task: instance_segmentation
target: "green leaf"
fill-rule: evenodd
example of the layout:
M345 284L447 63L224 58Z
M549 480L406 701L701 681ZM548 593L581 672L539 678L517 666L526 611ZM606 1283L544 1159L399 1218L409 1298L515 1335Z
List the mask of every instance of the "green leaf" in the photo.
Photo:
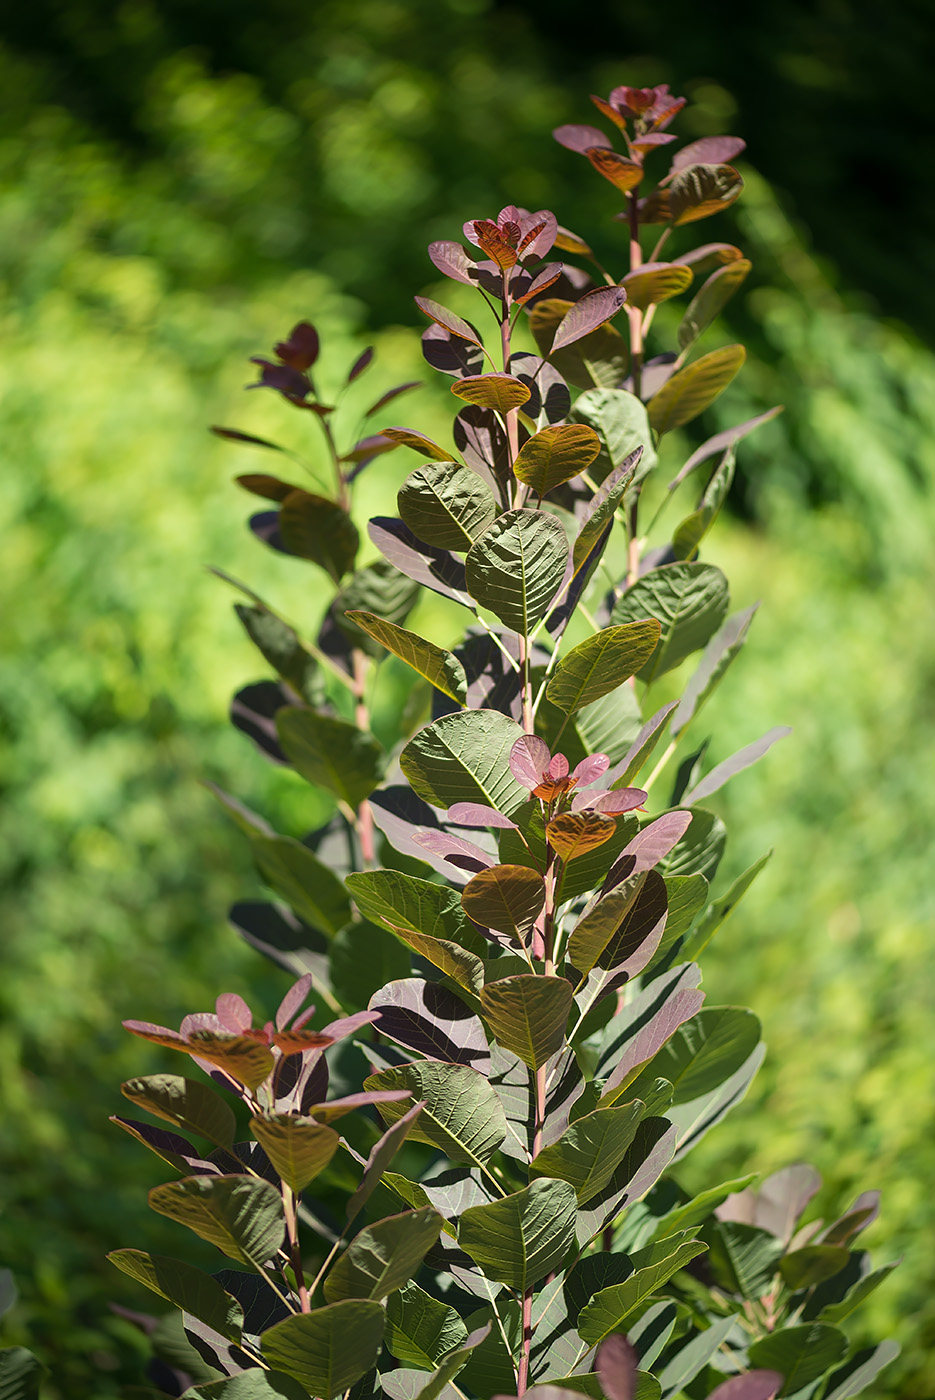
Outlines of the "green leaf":
M513 938L519 945L525 945L527 937L544 906L546 893L543 877L534 870L522 865L500 864L479 872L465 886L461 896L462 906L467 915L482 927L492 928Z
M658 463L645 405L634 395L619 388L590 389L578 398L569 415L569 421L587 424L595 430L601 440L601 452L594 464L591 474L594 479L602 481L638 447L643 449L633 480L639 481L649 474Z
M847 1341L843 1333L833 1327L819 1323L781 1329L754 1343L748 1351L749 1365L753 1368L773 1369L780 1372L785 1378L780 1396L792 1395L823 1375L829 1368L842 1360L847 1348Z
M864 1391L886 1365L897 1358L900 1353L899 1344L893 1340L886 1340L875 1347L866 1349L849 1358L847 1362L829 1377L822 1400L850 1400Z
M837 1324L843 1321L855 1311L858 1306L882 1283L898 1265L895 1263L884 1266L866 1275L850 1288L841 1301L824 1307L818 1315L818 1320L833 1324Z
M159 1074L131 1079L121 1085L121 1091L127 1099L158 1117L188 1132L194 1132L223 1148L230 1149L233 1145L236 1129L236 1119L230 1106L212 1089L201 1082L170 1074Z
M655 617L616 626L612 626L597 632L575 647L560 660L546 690L549 700L566 714L570 714L610 693L645 666L655 650L660 638L661 626Z
M454 1162L482 1166L500 1146L507 1134L507 1122L499 1099L485 1077L471 1067L427 1061L421 1061L384 1070L367 1078L363 1084L366 1090L409 1089L415 1102L424 1101L424 1107L415 1126L410 1131L410 1138L439 1148ZM407 1111L406 1102L378 1104L378 1110L385 1123L393 1123Z
M378 1355L384 1332L385 1316L380 1303L361 1299L347 1299L308 1313L290 1316L264 1333L260 1342L264 1357L275 1366L302 1383L311 1394L329 1400L343 1392L370 1369Z
M627 292L627 304L644 312L651 305L660 303L679 295L689 287L694 277L692 269L687 265L676 263L645 263L621 279L621 284Z
M279 524L283 545L291 553L314 562L323 568L337 584L353 567L359 545L359 533L347 512L334 501L302 490L293 490L283 502L279 514Z
M696 1334L672 1356L667 1361L659 1375L663 1391L668 1400L677 1395L701 1372L737 1325L735 1317L731 1315L725 1318L713 1320L706 1330Z
M487 950L484 941L471 925L463 910L457 893L450 888L397 871L382 870L357 873L347 876L346 885L361 912L369 919L394 933L400 939L469 991L479 991L483 983L483 964L478 954Z
M318 664L305 648L296 632L274 613L264 606L254 607L235 603L235 611L250 639L280 677L299 695L310 703L320 703L324 696L324 688Z
M0 1349L0 1400L39 1400L39 1383L43 1368L37 1357L24 1347L14 1346Z
M477 540L468 552L465 564L468 591L479 605L490 610L512 631L527 636L543 617L563 581L569 550L564 528L556 517L530 508L505 511Z
M437 1362L434 1374L419 1390L415 1400L445 1400L449 1381L462 1370L469 1361L473 1352L488 1338L491 1332L491 1324L487 1324L469 1333L462 1345L448 1352ZM452 1389L453 1396L459 1394L458 1390Z
M716 1089L742 1066L759 1044L761 1030L758 1018L749 1009L736 1007L705 1008L680 1026L631 1086L630 1091L638 1097L644 1078L665 1077L674 1086L674 1105L688 1103Z
M328 1165L337 1149L340 1139L336 1132L312 1119L282 1114L253 1116L250 1122L251 1133L263 1148L282 1180L296 1193L300 1192Z
M700 1225L711 1216L717 1207L731 1195L743 1190L756 1179L756 1174L751 1174L744 1177L732 1180L700 1193L690 1200L679 1206L675 1207L659 1218L654 1231L654 1238L661 1238L674 1233Z
M574 1241L576 1198L573 1188L566 1182L540 1178L521 1191L489 1204L468 1208L460 1217L458 1239L460 1247L473 1258L485 1275L521 1293L560 1265Z
M414 1282L409 1282L387 1300L387 1317L386 1344L397 1360L425 1369L432 1369L444 1354L461 1346L467 1337L467 1328L456 1311L425 1292Z
M754 604L749 608L730 617L707 645L697 668L686 687L675 711L672 721L672 734L681 733L711 695L745 642L748 631L759 604Z
M563 1047L566 1027L572 1004L573 988L564 978L529 974L510 977L487 983L481 993L481 1006L489 1029L501 1046L517 1055L530 1069L536 1070Z
M461 662L450 652L428 641L413 631L398 626L368 612L357 610L346 615L372 638L402 660L439 690L460 704L465 704L467 693L467 679Z
M731 381L745 362L747 350L741 345L730 345L714 351L691 363L675 373L649 401L647 407L649 422L655 432L661 435L685 425L709 407Z
M526 442L517 455L513 470L517 479L532 490L540 499L550 491L589 469L601 450L601 441L591 427L581 424L562 424L544 428Z
M397 499L400 516L412 532L425 543L443 549L468 550L474 541L495 519L498 509L496 501L480 477L474 472L454 462L432 462L412 472L399 491Z
M584 707L576 714L574 724L587 750L591 753L606 753L612 764L616 764L626 753L641 728L640 706L633 687L624 685L606 695L601 699Z
M679 525L673 537L673 551L679 560L690 560L696 556L701 541L715 522L726 499L734 476L734 449L729 447L701 499L698 508Z
M530 388L520 380L500 371L459 378L451 387L451 393L468 402L504 414L525 404L530 397Z
M776 1274L783 1251L783 1243L766 1230L742 1222L722 1221L714 1224L705 1235L710 1248L709 1263L719 1286L727 1292L739 1295L749 1302L758 1299L769 1289Z
M646 574L624 593L615 606L612 619L614 623L625 623L648 617L658 618L661 626L660 638L655 650L639 674L639 678L649 684L681 664L688 655L704 646L721 624L729 606L729 592L727 580L721 570L711 565L695 562L662 565Z
M665 929L656 951L646 969L649 973L663 961L671 950L688 931L698 912L705 907L710 886L703 875L696 874L689 876L670 876L665 879L668 910ZM694 961L689 957L685 957L683 961Z
M517 783L509 768L509 752L522 733L520 727L505 715L493 710L471 710L445 716L420 730L403 750L399 760L402 771L418 795L434 806L446 808L459 801L479 802L511 817L528 799L529 793Z
M582 1311L578 1321L578 1333L587 1344L596 1345L607 1335L623 1329L623 1323L645 1298L658 1289L693 1258L705 1251L706 1246L701 1242L686 1238L684 1233L672 1236L632 1256L636 1271L624 1282L599 1291Z
M567 956L574 968L584 978L598 962L609 944L615 939L637 902L646 882L646 872L631 878L599 900L590 911L579 919L569 938Z
M637 446L621 463L605 476L599 489L587 507L584 519L573 545L573 567L576 574L581 570L605 529L613 518L634 475L643 453L643 446Z
M710 275L692 299L678 328L678 344L683 351L688 348L717 317L723 308L740 287L752 268L752 263L747 259L740 258L724 265Z
M304 922L333 936L347 923L351 916L350 901L339 878L306 846L291 838L280 836L267 837L255 836L250 839L250 846L262 878L294 911Z
M551 1400L552 1395L558 1400L567 1395L587 1395L593 1400L604 1400L605 1392L601 1387L598 1376L591 1373L564 1377L554 1383L533 1386L525 1393L534 1400ZM625 1392L629 1400L660 1400L662 1392L659 1381L649 1372L639 1371L636 1375L636 1384L632 1394Z
M714 877L725 849L727 837L726 827L719 817L704 808L692 808L692 821L686 832L664 861L664 873L668 875L686 876L701 874L710 882Z
M367 1298L379 1301L406 1283L418 1270L428 1250L437 1240L442 1224L442 1216L430 1206L382 1219L360 1231L334 1265L324 1281L324 1294L330 1303L347 1298Z
M384 754L382 748L372 736L346 721L309 709L289 706L279 711L276 717L277 732L281 746L296 769L308 782L326 789L354 809L380 784L383 773Z
M307 1392L290 1377L280 1372L256 1368L247 1370L232 1376L197 1385L185 1391L182 1400L308 1400Z
M583 1205L606 1186L632 1142L646 1106L639 1100L616 1107L598 1109L576 1120L554 1144L541 1150L529 1166L530 1177L558 1178L574 1186L578 1203Z
M833 1277L846 1267L850 1259L850 1252L845 1247L823 1244L805 1246L784 1256L780 1264L780 1273L787 1286L794 1291L810 1288Z
M240 1341L244 1317L240 1304L210 1275L186 1263L164 1256L133 1249L117 1249L106 1256L116 1267L183 1311L189 1313L226 1338Z
M379 559L364 567L356 570L336 596L330 612L340 628L355 644L372 654L379 654L379 646L347 616L347 612L362 611L370 612L393 624L400 625L406 620L420 594L420 584L402 572L386 559Z
M154 1188L147 1197L153 1210L187 1226L230 1257L261 1271L282 1244L285 1230L281 1196L276 1187L266 1180L241 1176L192 1176Z
M771 858L773 851L768 851L734 881L724 895L711 902L681 951L686 961L696 961L709 943L718 929L732 913L754 880Z

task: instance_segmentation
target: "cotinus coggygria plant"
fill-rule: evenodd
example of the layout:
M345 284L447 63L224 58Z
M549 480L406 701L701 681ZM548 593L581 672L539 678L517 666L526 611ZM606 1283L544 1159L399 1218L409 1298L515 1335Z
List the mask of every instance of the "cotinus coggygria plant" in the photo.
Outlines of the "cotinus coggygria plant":
M238 904L232 919L249 940L300 977L271 1024L257 1030L239 997L221 997L215 1014L187 1018L179 1033L130 1022L130 1029L191 1055L214 1084L162 1074L125 1085L124 1093L173 1128L123 1124L183 1174L150 1200L229 1257L214 1274L128 1249L115 1263L181 1309L194 1371L173 1382L189 1396L485 1400L494 1396L639 1400L844 1400L869 1385L896 1347L855 1351L840 1324L885 1276L854 1243L878 1206L868 1193L831 1224L800 1220L819 1184L808 1167L714 1184L691 1199L679 1184L679 1161L744 1096L765 1052L752 1010L706 1004L698 961L768 857L723 888L716 883L728 833L707 800L789 731L776 728L707 770L698 719L745 643L755 609L732 613L728 578L700 553L728 493L740 440L779 409L717 433L670 466L672 434L704 413L744 364L742 345L700 350L701 339L751 269L738 247L716 241L689 247L690 225L715 215L741 193L737 138L704 138L674 151L670 125L684 104L667 90L620 87L595 104L615 135L584 124L555 132L621 195L621 267L608 272L553 213L509 206L428 250L437 272L477 295L477 323L423 296L425 360L449 377L458 406L450 446L409 427L389 426L343 451L309 376L319 345L306 322L262 366L262 380L323 425L336 475L333 500L269 475L241 481L277 506L253 522L265 542L317 565L336 589L316 639L308 641L254 595L239 615L277 676L239 697L235 717L275 761L289 765L333 802L333 819L302 839L284 836L225 796L277 901ZM381 559L360 568L347 488L370 458L400 446L423 459L400 481L397 516L371 519L369 537ZM381 666L411 667L412 701L387 749L369 731L368 695ZM461 607L466 632L450 649L404 625L423 587ZM310 989L328 1008L326 1025L300 1011ZM656 310L682 294L690 298L681 319Z

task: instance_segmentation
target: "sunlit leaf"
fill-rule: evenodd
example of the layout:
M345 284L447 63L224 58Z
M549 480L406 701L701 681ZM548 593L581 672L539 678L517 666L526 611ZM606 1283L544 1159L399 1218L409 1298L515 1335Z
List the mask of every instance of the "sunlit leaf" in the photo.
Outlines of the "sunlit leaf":
M523 945L545 904L545 886L542 876L528 867L518 865L498 864L473 876L462 892L461 900L463 908L470 918L483 927L489 927L507 935Z
M675 477L668 485L668 490L673 491L699 465L729 448L760 426L776 417L785 410L779 405L743 423L714 435L693 452Z
M350 903L340 880L307 846L291 838L254 836L250 841L251 849L262 877L291 907L300 918L313 927L334 935L345 925L350 917Z
M777 1371L759 1369L734 1376L723 1382L710 1393L707 1400L774 1400L783 1382L783 1376Z
M626 300L626 291L620 287L602 287L586 293L574 304L561 321L555 334L551 348L555 351L572 344L604 324L616 315Z
M303 1384L311 1394L329 1400L343 1392L370 1369L377 1357L384 1333L385 1315L380 1303L362 1299L347 1299L313 1311L290 1317L263 1333L261 1345L264 1358Z
M402 1145L421 1112L421 1104L416 1104L391 1125L373 1147L365 1165L360 1184L348 1199L346 1207L346 1218L349 1224L355 1219L380 1183L396 1153Z
M626 193L639 186L644 174L643 166L622 156L617 152L600 147L594 147L586 150L585 154L595 169L614 185L616 189L622 193Z
M451 460L451 453L434 442L423 434L404 427L393 426L381 429L381 435L397 445L407 447L430 459L446 462Z
M240 1341L244 1317L242 1308L210 1275L186 1263L164 1256L133 1249L117 1249L106 1256L116 1267L183 1311L193 1315L230 1340Z
M767 1231L745 1223L732 1221L716 1221L711 1224L704 1234L710 1249L708 1262L718 1286L724 1291L751 1301L759 1298L771 1287L783 1250L783 1244Z
M463 1344L467 1337L467 1328L455 1310L430 1295L413 1282L409 1282L387 1300L387 1322L386 1343L392 1353L398 1360L430 1371L445 1353Z
M670 169L670 175L684 168L695 165L719 165L729 162L746 149L746 142L738 137L725 135L704 137L688 144L674 154Z
M576 1199L574 1189L565 1182L540 1177L521 1191L486 1205L469 1208L460 1216L458 1242L487 1276L521 1293L560 1265L574 1238Z
M589 426L563 424L545 428L527 441L521 449L514 464L514 475L541 498L556 487L570 480L588 469L600 452L601 444L597 435Z
M778 1371L785 1377L780 1396L792 1396L823 1375L829 1368L842 1360L847 1349L847 1341L843 1333L826 1324L814 1323L806 1325L782 1328L753 1343L748 1352L751 1367Z
M307 1393L294 1379L279 1371L256 1368L193 1386L185 1391L182 1400L307 1400Z
M626 458L605 477L599 489L588 504L581 518L578 534L573 543L573 566L576 574L582 568L606 527L610 524L639 463L643 452L642 446L637 446Z
M298 772L311 783L324 788L355 809L380 782L383 774L384 754L381 746L371 735L344 720L308 708L288 707L277 714L277 730L281 746Z
M662 566L644 575L625 592L613 608L612 621L617 624L653 617L659 620L661 629L658 645L638 676L648 684L677 667L690 654L706 645L723 621L729 605L728 582L721 570L712 565L695 562L686 562Z
M366 1298L379 1301L402 1286L418 1271L428 1250L438 1237L443 1219L434 1208L428 1207L381 1219L360 1232L340 1256L325 1279L324 1295L332 1303L347 1298Z
M369 522L368 532L372 541L390 565L410 579L473 610L474 604L467 591L463 563L448 551L425 544L400 520L389 517L375 517Z
M733 379L745 362L747 350L741 345L730 345L711 352L677 371L649 401L647 408L650 425L660 435L685 425L709 407Z
M347 614L355 623L439 690L460 704L465 704L467 693L467 681L463 666L452 653L428 641L417 634L363 610L355 610ZM343 768L345 752L342 748L339 752L339 760ZM293 759L300 771L300 765Z
M561 858L567 863L606 843L614 836L616 829L615 820L595 811L563 812L549 821L546 832L549 843Z
M733 449L728 449L708 485L696 510L680 523L673 536L672 549L678 560L689 560L696 557L699 545L717 518L726 499L734 476L735 459Z
M879 1375L880 1371L900 1354L899 1344L893 1340L886 1340L875 1347L865 1349L848 1358L846 1363L830 1375L824 1393L824 1400L847 1400L860 1394Z
M250 1123L251 1133L261 1145L281 1178L295 1192L300 1192L327 1166L337 1149L340 1140L338 1134L331 1129L313 1120L285 1114L254 1115Z
M661 1241L645 1250L638 1251L631 1257L636 1268L631 1277L621 1283L600 1291L582 1311L578 1323L578 1331L584 1341L593 1345L612 1333L623 1330L623 1324L640 1303L694 1258L705 1251L705 1245L697 1240L686 1239L684 1233Z
M573 996L572 985L564 978L530 974L503 978L487 983L481 993L481 1006L489 1029L501 1046L515 1054L531 1069L536 1070L562 1048Z
M398 493L398 509L405 524L422 540L434 547L463 551L469 549L474 541L493 521L497 514L496 502L484 483L476 473L454 462L429 463L411 473Z
M680 169L673 177L667 191L669 213L674 225L681 225L708 217L721 211L735 201L743 189L743 180L737 171L729 165L694 164Z
M688 806L704 800L722 787L732 776L747 769L759 760L775 742L792 734L792 729L787 726L776 726L759 739L717 765L682 798L683 805Z
M540 353L547 358L569 383L588 390L594 387L616 388L626 377L629 363L628 343L608 321L570 345L553 351L553 344L558 328L575 303L557 298L542 298L531 310L529 324Z
M453 1161L482 1166L499 1147L507 1133L507 1124L500 1101L485 1076L468 1066L422 1061L381 1071L364 1081L366 1090L409 1090L414 1101L425 1103L423 1109L409 1135L414 1140L437 1147ZM381 1116L387 1124L397 1121L405 1111L405 1105L393 1103L379 1106Z
M236 1128L236 1121L230 1105L212 1089L200 1082L169 1074L159 1074L131 1079L121 1085L121 1091L130 1101L162 1119L188 1132L193 1132L228 1150L233 1145Z
M661 303L680 294L690 286L694 275L690 267L679 263L645 263L620 280L627 294L627 304L645 312L650 305Z
M524 405L530 397L529 387L507 373L494 372L460 379L450 387L453 394L466 401L505 414Z
M450 333L468 341L478 344L482 343L478 332L471 324L442 305L428 298L420 297L414 297L415 303L423 313Z
M535 624L542 619L563 580L569 549L563 526L554 516L530 509L515 509L503 513L475 542L468 553L465 565L468 590L479 605L492 611L506 627L521 635L528 636Z
M634 480L642 480L654 467L657 461L645 405L634 395L620 388L601 388L587 391L578 398L570 414L571 420L592 426L601 440L601 451L592 468L592 477L605 482L613 472L629 459L636 448L642 448L641 456L634 464Z
M740 1068L758 1045L760 1038L760 1023L752 1011L738 1007L717 1007L702 1010L675 1030L655 1055L650 1066L628 1088L638 1096L643 1081L652 1077L664 1077L674 1085L674 1104L688 1103L716 1089Z
M547 686L547 698L566 714L570 714L608 694L642 669L654 652L660 637L661 625L655 617L606 628L588 638L570 651L561 659Z
M403 772L418 795L433 806L445 808L462 801L480 802L508 815L515 813L528 797L528 792L516 782L508 766L510 749L522 733L517 723L494 710L472 710L445 716L419 731L402 752L399 762Z
M632 1143L645 1106L640 1100L616 1107L600 1108L576 1120L555 1143L541 1150L529 1165L530 1178L543 1177L555 1178L568 1182L575 1190L578 1203L582 1206L606 1186Z
M245 1176L192 1176L153 1188L149 1193L149 1204L153 1210L185 1225L233 1259L261 1271L275 1255L283 1241L285 1228L281 1195L275 1186L263 1179Z
M752 268L752 263L745 258L729 262L711 274L690 302L678 330L679 347L684 350L693 343L716 318L727 303L739 289Z

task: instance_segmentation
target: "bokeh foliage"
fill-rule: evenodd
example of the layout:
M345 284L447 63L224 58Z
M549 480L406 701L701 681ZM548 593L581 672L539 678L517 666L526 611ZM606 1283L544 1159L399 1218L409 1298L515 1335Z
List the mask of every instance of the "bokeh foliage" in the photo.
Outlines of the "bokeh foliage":
M718 800L737 804L727 878L774 843L776 858L710 955L705 979L715 999L748 1002L762 1015L771 1053L750 1102L690 1161L692 1171L774 1167L801 1156L823 1170L826 1212L869 1183L884 1186L884 1215L870 1242L907 1261L866 1308L867 1334L897 1334L906 1351L884 1381L893 1395L926 1394L935 1384L928 1282L933 1152L922 1109L932 1035L924 985L930 882L932 680L930 547L935 479L935 359L908 331L872 315L867 289L885 312L924 327L923 195L899 183L899 257L870 197L826 183L878 156L864 121L857 155L855 92L872 56L847 7L825 23L788 4L771 19L777 48L759 57L750 35L715 52L683 5L681 26L640 5L610 43L467 3L227 4L33 6L7 21L0 67L7 99L0 134L4 580L0 688L4 913L2 1007L4 1149L0 1260L14 1271L23 1301L4 1321L5 1341L35 1345L55 1374L50 1394L116 1394L137 1372L133 1329L108 1314L105 1301L139 1302L101 1257L126 1240L159 1249L161 1225L140 1206L148 1165L104 1120L117 1107L111 1086L143 1065L116 1025L124 1015L175 1023L183 1010L236 986L272 1007L283 981L223 927L226 904L254 889L241 846L197 781L214 777L298 835L318 816L223 723L229 694L257 668L208 562L247 578L300 623L317 616L314 577L297 594L295 570L254 546L241 525L248 507L228 478L255 463L204 432L218 420L282 437L301 430L278 403L242 399L243 363L305 314L320 324L340 371L371 336L386 385L420 374L408 295L434 287L423 245L472 213L513 199L615 237L596 183L547 136L551 125L584 118L583 95L616 82L691 78L717 129L731 112L762 168L712 236L740 239L755 259L756 281L727 317L755 354L744 379L700 432L785 401L787 413L744 446L735 509L745 519L720 536L740 605L764 597L746 659L723 693L710 753L715 760L776 722L795 724L795 737ZM391 458L373 468L360 519L387 508L407 467ZM797 134L830 110L821 156L791 160ZM419 421L442 432L450 410L424 390ZM827 78L832 40L851 44Z

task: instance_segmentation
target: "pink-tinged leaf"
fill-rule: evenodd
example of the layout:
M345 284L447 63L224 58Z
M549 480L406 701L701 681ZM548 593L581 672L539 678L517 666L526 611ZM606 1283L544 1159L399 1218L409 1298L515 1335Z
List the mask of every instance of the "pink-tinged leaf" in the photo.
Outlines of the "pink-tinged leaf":
M736 246L725 243L712 242L698 247L685 253L680 259L681 263L692 267L698 277L719 266L742 259L744 255Z
M642 829L628 844L614 863L605 879L601 893L605 894L624 880L653 868L670 852L686 832L692 821L692 814L683 810L666 813Z
M690 806L710 796L727 782L731 777L756 763L774 743L792 733L792 729L787 726L776 726L759 739L716 766L696 785L683 798L684 805Z
M616 828L615 823L611 818L592 812L578 812L566 811L553 818L546 826L546 837L549 844L567 864L571 861L602 845L614 836Z
M355 1034L366 1025L373 1023L376 1018L375 1014L366 1010L365 1010L340 1018L323 1028L323 1033L336 1042Z
M433 323L423 333L421 339L423 356L429 365L440 372L459 378L481 374L484 369L484 353L481 347L453 336L442 327Z
M438 270L453 280L469 285L475 285L474 279L469 275L474 265L461 244L453 241L442 240L431 243L428 248L429 257Z
M394 444L408 447L424 456L433 460L444 461L452 461L452 453L441 447L426 436L408 428L394 426L382 429L382 436L391 440Z
M640 769L657 744L679 702L673 701L664 706L645 723L624 758L607 773L607 783L612 786L616 783L627 785Z
M604 99L591 93L591 100L598 110L620 130L626 133L626 117Z
M474 612L475 605L466 588L464 563L450 552L424 544L398 518L376 516L367 524L370 539L387 560L408 577L443 596L452 599Z
M306 973L295 982L282 999L276 1014L275 1022L277 1031L284 1029L292 1018L301 1010L309 993L312 983L312 977L310 973Z
M546 773L546 777L551 780L558 780L563 779L568 775L570 766L567 758L564 754L557 753L551 757L548 766Z
M530 213L524 209L519 209L521 237L518 250L524 261L544 258L551 250L555 242L558 224L554 213L549 210L541 210Z
M616 1333L607 1337L598 1347L595 1356L594 1369L606 1400L634 1400L638 1382L638 1355L634 1346L622 1334Z
M183 1018L180 1028L181 1037L186 1038L196 1031L206 1030L220 1032L225 1030L216 1014L212 1012L190 1013Z
M635 189L643 179L644 173L643 166L637 162L628 159L614 151L601 148L591 148L585 153L592 166L610 182L620 193L626 193Z
M186 1039L180 1034L167 1028L150 1023L128 1020L122 1022L123 1028L140 1037L148 1039L154 1043L168 1046L174 1048L187 1049Z
M579 786L586 786L595 781L606 773L610 765L609 757L605 754L597 753L585 758L577 764L572 774L575 781Z
M722 431L709 439L695 450L668 486L669 491L675 490L698 465L732 446L764 423L774 418L784 411L784 406L780 405L739 425Z
M679 138L674 134L659 132L648 132L630 139L629 144L631 150L644 155L662 146L670 144Z
M335 1120L360 1108L383 1103L396 1102L413 1097L409 1090L385 1090L381 1091L364 1091L308 1107L303 1110L305 1115L325 1123Z
M427 830L413 834L412 839L416 844L438 855L459 869L475 873L482 869L487 869L495 864L494 858L479 847L470 842L440 830Z
M542 782L547 773L551 758L550 750L545 741L537 736L526 734L514 743L510 753L509 764L512 775L519 784L531 791Z
M608 137L600 130L591 126L582 124L567 124L553 130L553 138L564 147L582 154L593 148L612 149L612 144Z
M604 287L587 293L575 303L559 324L552 345L552 352L571 344L608 322L621 309L626 299L626 291L620 287Z
M516 246L518 242L519 231L518 224L505 223L502 228L490 220L477 220L473 222L474 237L470 240L475 243L503 270L507 270L516 265L517 259Z
M448 810L450 820L460 825L480 827L507 828L516 829L516 823L493 808L480 803L460 802L452 805Z
M560 263L547 264L526 286L521 289L517 287L517 277L529 275L524 273L514 276L512 293L514 304L523 305L534 297L539 295L556 282L564 271L564 265Z
M300 1029L293 1029L274 1033L271 1038L272 1042L284 1055L288 1056L303 1053L308 1050L321 1049L333 1043L333 1037L322 1033Z
M647 792L636 788L623 788L607 792L579 793L573 800L573 810L588 809L609 815L618 815L642 807L647 799Z
M369 417L403 394L421 386L423 381L408 381L400 385L394 387L381 396L366 412L365 417Z
M367 369L373 360L374 356L374 351L373 347L367 347L356 360L349 371L347 382L352 383Z
M226 993L218 996L216 1000L216 1015L224 1029L236 1034L250 1030L252 1026L252 1012L243 998L234 993Z
M627 1042L622 1055L607 1080L601 1102L607 1101L611 1103L621 1096L638 1071L669 1041L679 1027L698 1013L705 999L705 993L697 989L681 989L670 996L656 1012L650 1021Z
M773 1370L757 1369L733 1376L719 1385L708 1396L707 1400L774 1400L784 1382L783 1374Z
M669 174L662 183L666 183L678 171L693 165L717 165L728 164L746 149L746 142L740 138L729 136L716 136L702 138L680 149L673 157Z
M428 298L416 297L415 302L418 307L425 315L451 333L471 342L477 344L481 343L479 332L465 320L438 303Z
M529 387L509 374L497 372L467 377L459 380L451 386L451 392L461 399L504 414L525 404L530 396Z
M383 453L393 450L398 446L398 442L382 434L376 434L367 437L357 442L352 450L342 456L340 460L344 462L359 463L366 462Z
M312 367L317 360L320 346L318 333L312 325L306 322L300 322L293 329L288 339L275 345L274 352L285 364L301 372Z
M235 430L217 426L211 426L209 430L213 434L223 439L263 448L283 453L285 449L271 441Z

